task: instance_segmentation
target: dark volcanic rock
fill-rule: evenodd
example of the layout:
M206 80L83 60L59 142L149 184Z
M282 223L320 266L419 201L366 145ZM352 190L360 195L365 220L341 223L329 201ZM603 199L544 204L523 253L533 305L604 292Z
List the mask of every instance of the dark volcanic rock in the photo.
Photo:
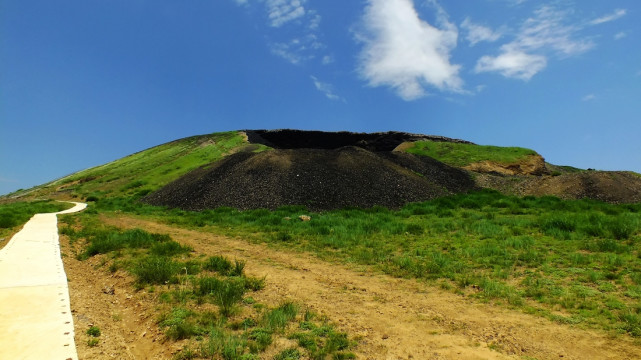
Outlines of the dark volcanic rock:
M241 209L267 208L272 209L285 205L303 205L314 211L351 207L371 207L377 205L397 209L408 202L423 201L448 194L470 190L476 185L465 171L450 167L435 160L407 154L369 151L364 148L352 146L333 148L339 141L325 148L319 143L308 143L311 148L299 148L295 146L300 139L289 142L290 149L276 149L258 153L242 152L231 155L218 162L190 173L145 198L143 202L191 210L200 210L225 206ZM271 142L271 146L285 147L283 141ZM383 146L389 148L392 144Z
M403 142L425 140L445 142L471 143L467 141L439 136L424 135L399 132L366 133L310 131L286 129L278 130L244 130L250 143L262 144L277 149L299 149L303 148L324 149L337 149L342 147L351 146L360 147L372 151L392 151Z

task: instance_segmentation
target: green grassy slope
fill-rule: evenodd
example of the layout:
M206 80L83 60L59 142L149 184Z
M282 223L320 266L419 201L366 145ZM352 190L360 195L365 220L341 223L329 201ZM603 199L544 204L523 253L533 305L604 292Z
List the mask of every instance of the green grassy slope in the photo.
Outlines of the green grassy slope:
M227 154L249 145L241 133L234 131L185 138L151 148L131 155L107 164L81 171L46 185L34 192L39 196L56 193L69 194L73 197L86 198L118 197L136 195L142 195L157 189L192 170L220 159ZM259 146L256 151L264 150L266 147Z
M420 141L414 143L404 151L412 154L431 157L452 166L463 167L476 162L485 161L490 161L502 164L507 164L516 163L527 158L529 156L538 155L535 151L528 149L517 147L509 147L487 146L471 144L442 142L426 141Z

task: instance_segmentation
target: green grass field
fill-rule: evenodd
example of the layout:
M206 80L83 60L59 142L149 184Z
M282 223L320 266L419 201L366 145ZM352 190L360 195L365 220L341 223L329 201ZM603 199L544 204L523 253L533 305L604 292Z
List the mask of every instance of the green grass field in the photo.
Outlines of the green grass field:
M38 213L49 213L56 212L68 209L72 207L72 204L53 201L41 200L42 201L21 202L17 202L0 205L0 238L3 238L23 225L34 215Z
M274 211L262 210L242 211L226 208L196 212L170 210L138 204L125 199L104 200L96 205L97 211L123 210L178 226L203 230L270 244L277 247L314 253L323 259L368 267L394 276L419 279L477 299L511 306L561 322L641 336L641 204L615 205L588 200L564 201L554 197L519 197L505 196L493 191L481 191L407 205L396 212L383 208L338 210L322 213L308 213L303 207L285 207ZM297 220L300 214L309 214L313 220L306 222Z
M431 157L452 166L463 167L481 161L489 161L504 164L509 164L516 163L532 155L538 155L535 151L528 149L517 147L509 147L487 146L471 144L442 142L426 141L418 141L404 151L412 154Z

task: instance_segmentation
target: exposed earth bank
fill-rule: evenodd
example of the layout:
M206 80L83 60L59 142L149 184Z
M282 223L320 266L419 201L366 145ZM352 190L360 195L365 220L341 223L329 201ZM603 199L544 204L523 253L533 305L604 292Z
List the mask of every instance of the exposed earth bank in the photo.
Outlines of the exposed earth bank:
M557 176L519 176L511 177L480 174L476 176L477 186L485 188L492 188L504 193L522 196L543 196L550 195L565 199L581 199L585 198L612 203L635 203L641 201L641 176L632 172L614 171L582 171L582 172L562 174Z

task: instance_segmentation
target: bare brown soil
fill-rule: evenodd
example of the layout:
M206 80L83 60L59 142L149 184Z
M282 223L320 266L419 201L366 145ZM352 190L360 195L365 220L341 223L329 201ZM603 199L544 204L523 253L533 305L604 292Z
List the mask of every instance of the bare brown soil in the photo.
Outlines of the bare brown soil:
M325 262L306 254L296 253L204 232L181 229L149 221L119 215L102 219L107 223L126 228L140 227L152 232L167 233L176 241L192 246L196 253L219 254L247 261L247 271L250 276L267 276L267 285L256 300L269 305L276 305L285 298L303 303L337 323L339 330L345 331L358 340L358 346L354 351L360 359L637 359L641 358L641 344L625 336L613 337L603 332L573 328L503 307L480 303L413 280L400 279ZM153 293L132 290L130 279L123 273L110 274L99 256L83 262L76 261L68 240L63 235L61 239L71 295L71 303L76 329L76 341L81 359L168 359L177 349L175 344L165 341L155 322L157 316ZM99 326L103 333L97 346L89 348L85 331L92 324Z
M503 164L487 160L485 161L473 163L463 167L464 169L481 173L494 173L504 175L534 175L536 176L550 173L548 172L544 159L539 155L531 155L518 162L510 164Z
M576 173L569 173L556 176L495 176L487 174L478 174L475 181L479 187L492 188L507 194L513 194L521 196L529 195L536 196L552 195L564 199L581 199L585 198L614 203L630 203L641 202L641 176L632 172L616 171L584 171Z

